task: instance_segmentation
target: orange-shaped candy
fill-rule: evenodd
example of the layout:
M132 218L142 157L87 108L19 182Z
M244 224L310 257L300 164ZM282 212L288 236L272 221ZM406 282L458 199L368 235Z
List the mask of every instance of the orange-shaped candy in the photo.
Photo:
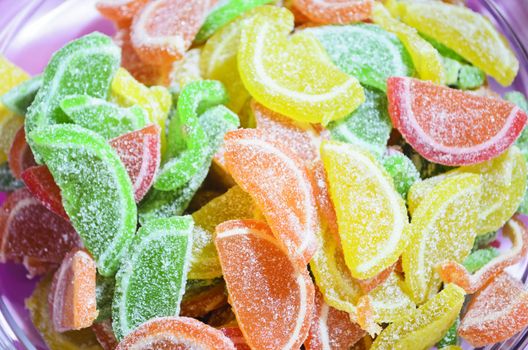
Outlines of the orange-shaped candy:
M235 325L228 325L223 327L219 329L233 342L237 350L250 350L250 348L247 344L245 339L239 327Z
M293 3L295 8L315 23L328 24L346 24L348 23L362 21L370 18L372 8L373 0L294 0Z
M253 349L299 349L308 335L314 303L314 286L304 263L299 257L289 256L273 235L266 223L254 220L235 220L225 222L216 228L217 235L215 241L230 300L240 328L249 346Z
M96 4L96 9L100 12L102 16L112 21L120 28L128 27L131 23L134 16L149 0L99 0Z

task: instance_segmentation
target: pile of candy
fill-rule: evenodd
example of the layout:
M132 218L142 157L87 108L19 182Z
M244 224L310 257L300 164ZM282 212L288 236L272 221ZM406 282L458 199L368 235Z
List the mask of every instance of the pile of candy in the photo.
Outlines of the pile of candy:
M292 0L280 5L270 0L100 0L96 8L117 25L115 38L95 33L77 39L56 52L42 74L32 78L5 59L0 59L0 183L2 191L11 192L0 210L0 260L23 264L31 277L44 275L27 304L34 323L51 349L412 349L458 349L462 339L476 347L506 340L528 326L528 289L505 271L528 253L527 198L528 155L527 102L517 91L501 97L487 88L487 75L506 87L514 80L520 65L508 45L487 19L463 6L440 1ZM508 237L512 245L501 246L497 238Z

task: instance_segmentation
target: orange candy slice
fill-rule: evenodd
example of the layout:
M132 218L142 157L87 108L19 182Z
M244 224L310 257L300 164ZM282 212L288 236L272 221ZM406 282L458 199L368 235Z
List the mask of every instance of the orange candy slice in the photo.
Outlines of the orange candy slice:
M303 14L313 22L323 24L346 24L348 23L362 21L370 18L372 8L373 0L293 0L294 8Z
M317 246L315 234L319 229L317 211L311 179L302 159L296 155L280 143L272 141L261 131L253 129L241 129L227 133L225 137L224 154L225 163L231 174L240 187L251 195L263 213L274 234L292 256L302 255L304 263L309 262L315 251Z
M66 255L63 262L60 267L55 273L50 291L49 298L50 316L56 331L61 332L72 330L77 330L91 326L98 313L96 309L96 265L94 260L86 251L75 249Z
M467 311L461 321L458 331L459 335L475 347L479 347L503 341L511 337L528 325L528 292L520 281L516 280L505 272L497 277L481 291L473 297L468 306Z
M503 272L504 269L517 263L528 253L528 229L518 216L515 216L504 226L503 233L509 236L512 242L512 248L507 252L500 254L472 275L463 265L453 261L445 262L438 267L438 271L442 280L446 283L452 283L456 284L465 290L469 295L480 290L493 278Z
M275 238L266 223L254 220L234 220L226 222L216 227L217 235L215 241L230 300L240 328L249 346L253 349L299 349L308 334L314 303L314 286L303 261L288 254Z
M116 350L141 350L164 349L189 349L212 350L236 350L230 339L225 336L222 332L195 319L184 317L161 317L150 320L144 323L134 331L126 336L117 346Z
M147 0L99 0L96 4L96 9L100 12L102 16L112 21L120 28L128 27L132 22L132 20L135 14L140 11L143 6L149 1Z
M224 326L220 329L234 344L237 350L251 350L249 346L247 344L239 327L235 325L227 325L229 326Z

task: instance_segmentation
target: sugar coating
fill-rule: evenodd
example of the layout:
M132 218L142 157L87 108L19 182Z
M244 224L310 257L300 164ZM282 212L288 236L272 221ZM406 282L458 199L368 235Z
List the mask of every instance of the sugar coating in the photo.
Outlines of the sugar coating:
M500 254L497 249L492 247L483 249L479 249L473 252L463 261L463 265L470 273L474 273L496 257Z
M43 79L42 75L37 75L25 81L14 87L10 90L1 96L1 102L10 110L14 113L21 115L25 115L29 106L31 105L36 95L42 84Z
M184 57L180 60L174 62L171 69L170 76L170 89L172 94L179 95L185 85L193 81L202 80L203 78L199 64L200 64L202 48L193 48L185 53Z
M296 19L300 13L303 22L311 22L325 24L347 24L367 20L370 18L373 1L371 0L293 0L289 6L296 15ZM285 1L285 6L287 6L288 1Z
M459 339L457 331L460 324L460 316L455 319L452 325L447 331L442 338L436 345L437 349L442 349L449 346L455 346L459 343Z
M414 310L416 306L407 293L402 289L403 283L403 279L394 272L392 272L387 280L367 294L374 312L374 321L378 323L388 323L393 322L405 316Z
M408 191L415 182L420 180L420 175L413 162L402 153L390 150L382 159L382 163L384 167L393 179L395 187L398 192L406 200Z

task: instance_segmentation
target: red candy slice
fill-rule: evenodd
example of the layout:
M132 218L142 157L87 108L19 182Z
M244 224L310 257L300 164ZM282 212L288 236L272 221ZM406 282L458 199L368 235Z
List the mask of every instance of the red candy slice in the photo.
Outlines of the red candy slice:
M288 254L275 238L266 223L254 220L235 220L225 222L217 227L215 241L231 304L241 330L249 346L253 349L299 349L306 338L309 331L314 302L314 286L303 261Z
M46 166L42 165L43 166L34 166L27 169L21 174L22 179L30 192L37 199L48 209L66 219L70 220L63 207L60 189L56 184L51 173Z
M235 325L233 326L225 326L221 328L220 329L224 335L228 337L231 340L235 346L237 350L250 350L250 348L247 344L245 339L239 327Z
M98 313L96 307L96 263L87 251L75 249L66 255L60 267L55 273L48 298L50 311L50 317L56 331L61 332L72 330L77 330L91 326Z
M481 291L473 297L468 306L467 311L461 321L458 331L459 335L475 347L479 347L504 341L520 331L528 325L528 292L520 281L516 280L505 272L497 277Z
M116 350L141 350L164 349L184 350L189 349L212 350L237 350L231 340L220 331L197 320L185 317L159 317L146 322L125 337L119 344Z
M354 22L363 21L370 18L372 8L373 0L293 0L294 8L298 10L312 21L316 23L327 24L345 24Z
M145 128L122 135L109 141L110 145L114 148L124 165L132 182L135 194L136 203L140 201L151 187L160 164L160 129L157 125L151 124Z
M22 126L16 133L11 146L8 158L10 169L12 173L15 178L20 179L23 171L28 168L32 166L36 165L32 152L29 146L26 141L24 126Z
M96 4L96 9L100 12L102 16L112 21L120 28L128 27L132 22L134 16L149 0L99 0Z
M332 350L349 349L361 339L366 333L362 330L358 324L352 322L349 314L331 307L325 303L323 297L319 291L316 291L314 314L312 319L310 331L307 339L304 344L306 350Z
M113 331L112 326L112 320L105 320L105 321L98 323L93 324L91 328L93 331L99 343L104 350L113 350L117 347L118 343Z
M512 103L498 99L480 96L470 93L411 78L399 77L390 77L387 82L387 94L389 102L389 111L393 124L410 144L425 158L433 162L453 166L474 164L485 161L497 156L507 149L517 138L526 124L527 116L523 111Z

